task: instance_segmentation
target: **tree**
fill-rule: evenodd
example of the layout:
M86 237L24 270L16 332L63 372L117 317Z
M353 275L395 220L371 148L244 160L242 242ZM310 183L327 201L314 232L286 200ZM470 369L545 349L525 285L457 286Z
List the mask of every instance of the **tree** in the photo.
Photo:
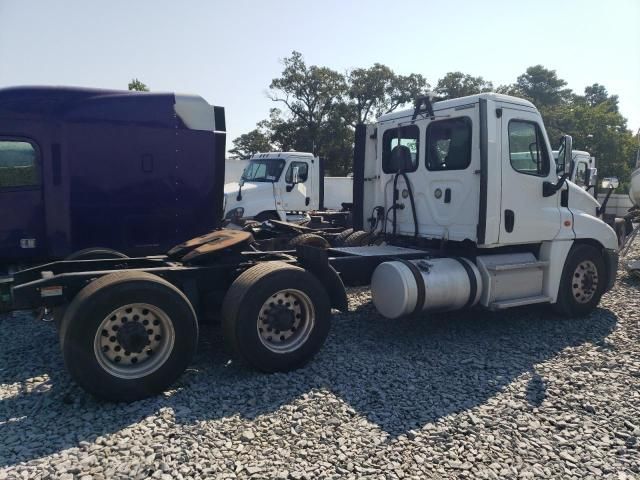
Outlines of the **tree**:
M269 97L274 101L283 103L288 109L293 118L301 122L307 130L307 134L311 142L311 152L317 154L321 149L319 142L320 131L329 114L341 100L346 90L346 82L343 75L327 67L307 66L301 53L294 51L291 56L283 60L284 68L281 77L271 80Z
M567 85L566 81L558 78L555 70L548 70L541 65L537 65L528 68L525 73L518 77L515 85L520 94L530 100L539 108L558 105L570 99L571 90L563 88Z
M493 84L489 81L485 81L482 76L475 77L458 71L448 73L442 78L438 82L435 90L438 100L443 100L471 95L485 92L489 92L493 90Z
M351 119L350 123L354 125L371 121L373 116L379 116L391 112L400 106L412 102L426 91L429 85L424 77L419 74L412 74L407 76L397 75L387 66L377 63L369 68L358 68L353 70L348 74L347 81L348 86L347 91L349 109L342 115L347 119Z
M243 160L247 159L255 153L271 151L271 144L267 135L257 128L249 132L241 135L232 142L234 147L234 148L229 151L230 154Z
M149 91L149 89L146 84L142 83L141 81L134 77L128 85L128 90L133 91Z
M618 96L616 95L609 96L607 90L602 84L595 83L590 86L585 87L584 93L585 91L584 99L589 105L593 107L606 102L611 110L612 111L618 111Z
M574 138L574 150L588 150L597 160L599 177L612 176L618 176L622 183L627 183L634 161L633 135L627 128L626 120L618 111L612 111L610 103L604 101L592 106L583 97L582 101L576 101L568 108L563 109L558 115L563 115L559 122L564 126L566 132Z

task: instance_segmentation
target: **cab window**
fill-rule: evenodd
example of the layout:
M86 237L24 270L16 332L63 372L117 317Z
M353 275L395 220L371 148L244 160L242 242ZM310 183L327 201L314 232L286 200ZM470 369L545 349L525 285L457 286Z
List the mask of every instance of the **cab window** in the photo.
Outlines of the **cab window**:
M432 171L451 170L462 170L467 168L471 162L471 153L472 127L471 120L467 117L460 117L430 123L427 129L427 157L426 159L427 169Z
M549 172L549 156L541 132L540 127L534 122L519 120L511 120L508 125L510 162L513 168L520 173L546 177Z
M402 127L387 129L383 134L382 168L384 173L397 173L398 171L411 172L417 170L419 150L419 128L415 125L402 126Z
M584 162L579 162L576 167L576 173L575 177L574 182L576 185L584 187L586 184L586 178L587 164Z
M278 181L284 168L285 162L283 159L252 159L247 167L243 170L242 178L244 181L257 182L274 182Z
M37 161L37 151L33 144L27 141L11 140L4 140L0 139L0 188L9 188L35 186L40 185L40 176Z
M294 161L290 163L290 164L285 175L285 183L293 183L293 168L298 166L298 177L299 183L305 183L308 177L308 163Z

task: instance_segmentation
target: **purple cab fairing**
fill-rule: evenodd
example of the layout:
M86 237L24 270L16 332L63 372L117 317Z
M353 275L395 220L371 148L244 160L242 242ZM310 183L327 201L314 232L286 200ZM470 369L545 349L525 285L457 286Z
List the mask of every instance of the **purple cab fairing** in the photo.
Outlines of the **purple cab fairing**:
M222 216L223 200L225 140L224 109L208 105L201 97L162 93L116 91L63 87L17 87L0 89L0 263L4 265L35 262L64 257L77 250L96 246L107 247L132 255L160 254L186 239L200 235L217 227ZM33 160L11 162L10 155L2 155L9 150L28 149ZM27 181L13 179L25 173L29 174Z

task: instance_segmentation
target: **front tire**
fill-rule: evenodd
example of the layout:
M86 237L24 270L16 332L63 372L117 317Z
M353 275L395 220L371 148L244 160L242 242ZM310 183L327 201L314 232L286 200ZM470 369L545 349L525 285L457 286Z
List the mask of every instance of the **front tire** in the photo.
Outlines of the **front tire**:
M320 349L326 340L330 327L330 302L324 287L313 275L301 268L281 262L266 262L252 267L244 272L234 281L226 295L223 304L223 334L225 341L235 354L255 369L267 372L286 372L300 367L309 361Z
M554 309L565 316L572 317L586 316L596 308L605 289L606 279L605 263L599 250L591 245L579 244L572 247L565 262L560 284L557 301L554 305Z
M180 290L160 277L142 272L117 272L99 278L80 291L69 305L62 320L59 334L65 364L73 379L83 388L98 398L114 401L134 401L160 393L172 384L185 370L192 358L197 346L198 328L195 313L189 301Z

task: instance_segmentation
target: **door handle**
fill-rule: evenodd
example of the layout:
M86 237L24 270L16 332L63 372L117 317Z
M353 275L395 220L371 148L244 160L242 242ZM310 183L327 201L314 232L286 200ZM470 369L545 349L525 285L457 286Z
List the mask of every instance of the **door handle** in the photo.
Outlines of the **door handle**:
M505 221L505 228L506 232L511 233L513 230L515 222L515 215L513 211L508 209L504 211Z
M451 190L450 188L446 188L445 191L444 199L444 203L450 203L451 201Z

